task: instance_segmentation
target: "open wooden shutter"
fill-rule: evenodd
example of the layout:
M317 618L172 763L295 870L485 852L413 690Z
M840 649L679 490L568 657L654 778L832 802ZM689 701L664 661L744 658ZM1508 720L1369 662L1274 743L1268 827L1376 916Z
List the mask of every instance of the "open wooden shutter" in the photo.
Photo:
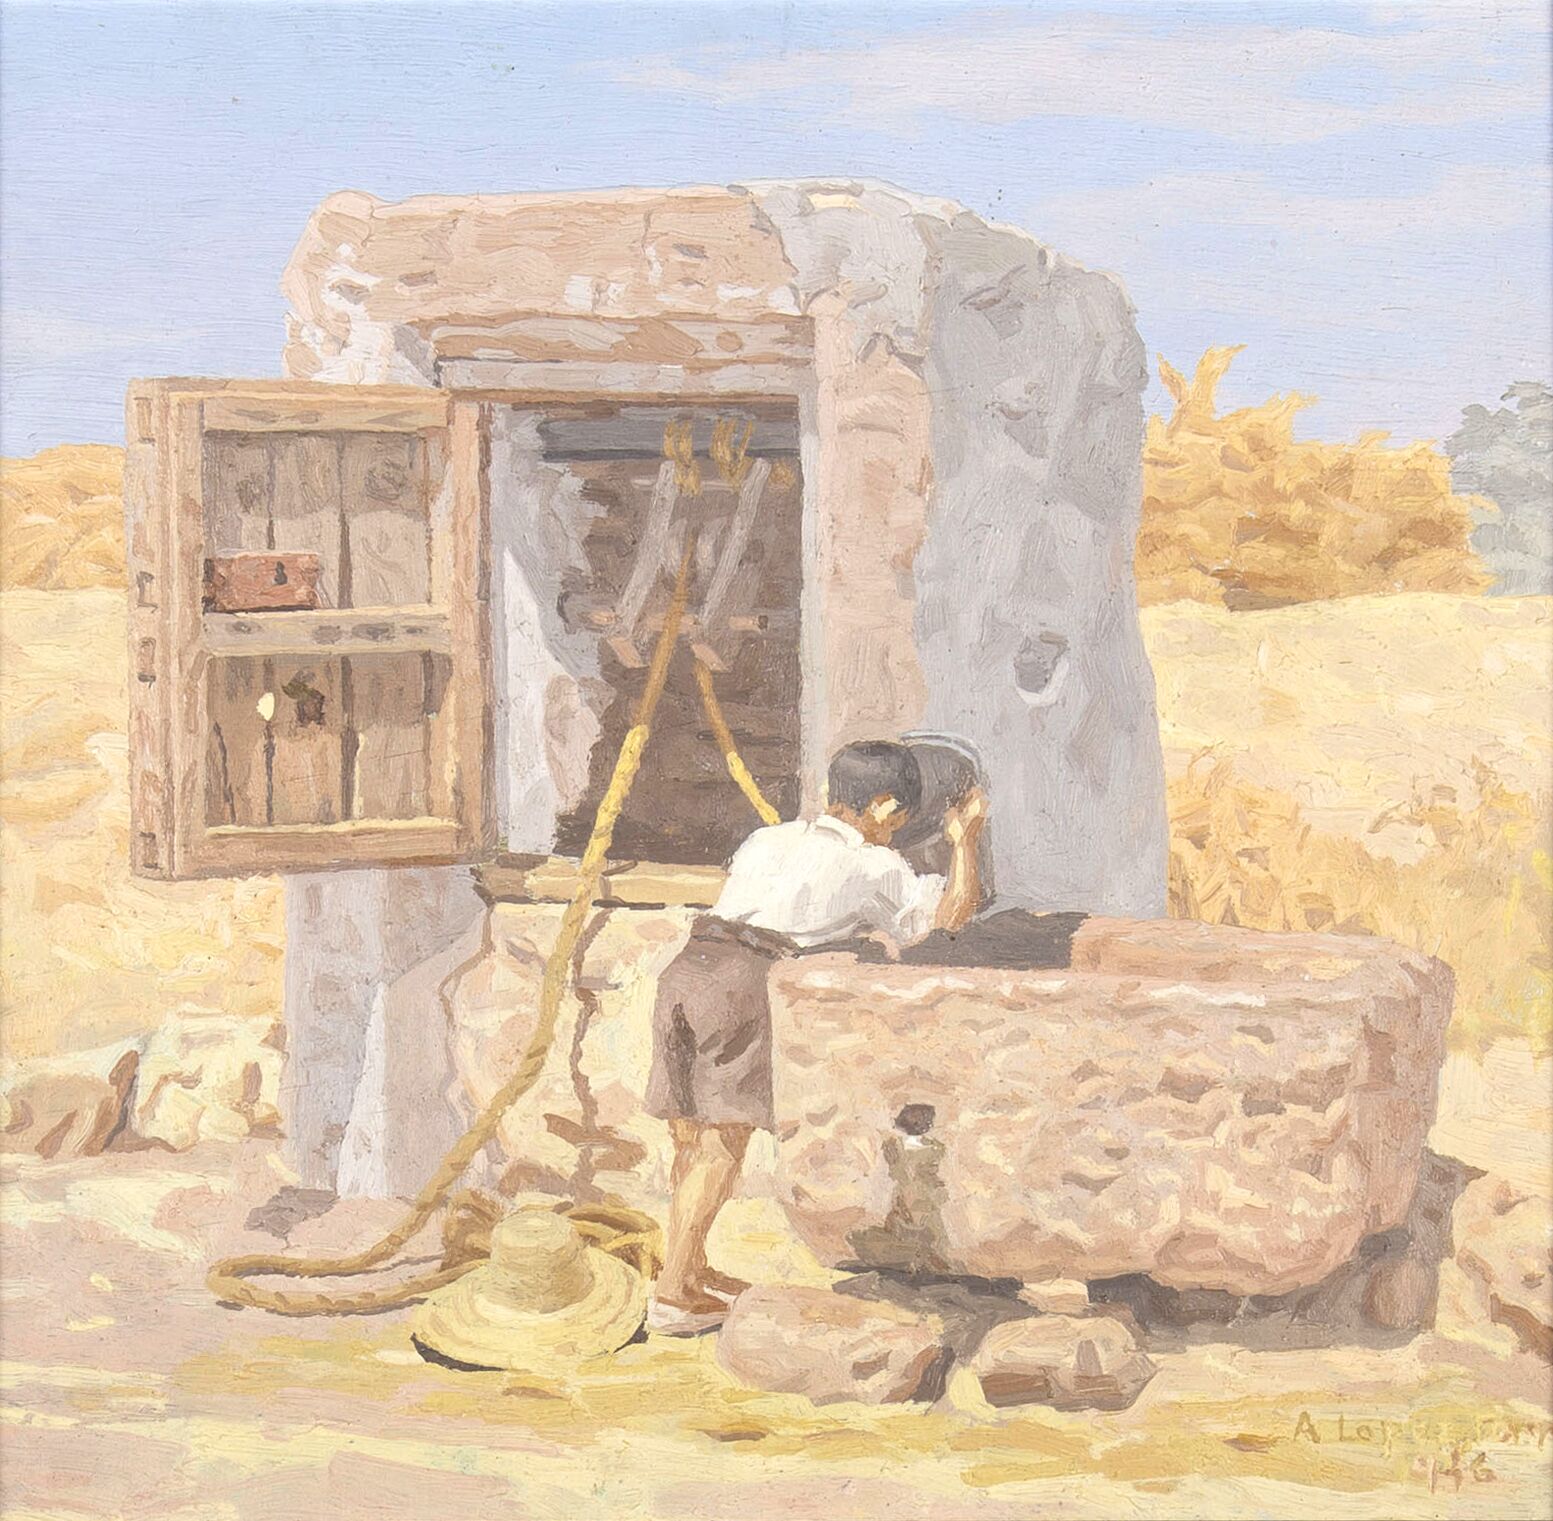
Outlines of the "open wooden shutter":
M132 691L130 750L133 868L140 875L170 878L473 858L489 847L488 542L480 406L433 389L278 382L161 380L132 385L127 405Z

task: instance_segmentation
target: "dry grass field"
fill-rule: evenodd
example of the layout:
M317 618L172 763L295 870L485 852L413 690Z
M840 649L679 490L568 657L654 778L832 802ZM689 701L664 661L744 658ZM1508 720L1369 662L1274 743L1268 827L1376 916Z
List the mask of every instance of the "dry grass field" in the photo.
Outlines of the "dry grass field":
M1190 600L1144 609L1145 633L1156 674L1170 788L1172 913L1256 927L1378 933L1444 957L1459 974L1456 1044L1475 1048L1498 1036L1527 1036L1539 1050L1550 1046L1551 778L1549 664L1553 656L1553 601L1414 593L1306 602L1248 613ZM4 466L6 582L0 616L0 801L6 1054L15 1057L103 1043L180 1011L272 1015L279 1009L282 929L279 886L272 881L159 884L132 880L127 867L126 654L115 449L61 448Z
M1303 604L1257 613L1232 613L1188 601L1145 610L1144 627L1156 675L1170 789L1172 914L1258 928L1378 934L1443 958L1458 974L1454 1044L1480 1050L1496 1037L1523 1036L1545 1053L1553 1042L1549 938L1553 907L1549 670L1553 657L1553 600L1411 594Z

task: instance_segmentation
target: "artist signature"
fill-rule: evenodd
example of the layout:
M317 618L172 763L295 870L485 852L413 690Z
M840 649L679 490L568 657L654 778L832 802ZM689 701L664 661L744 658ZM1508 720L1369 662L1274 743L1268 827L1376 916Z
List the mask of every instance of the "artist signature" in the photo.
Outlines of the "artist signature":
M1229 1443L1244 1450L1266 1450L1284 1440L1316 1448L1330 1444L1370 1446L1388 1455L1410 1457L1409 1472L1436 1492L1444 1482L1459 1492L1466 1483L1495 1482L1499 1477L1490 1460L1491 1447L1533 1444L1541 1450L1553 1434L1553 1421L1521 1419L1498 1412L1471 1418L1442 1419L1435 1416L1410 1416L1402 1419L1344 1412L1330 1415L1301 1410L1290 1433L1260 1435L1243 1433Z

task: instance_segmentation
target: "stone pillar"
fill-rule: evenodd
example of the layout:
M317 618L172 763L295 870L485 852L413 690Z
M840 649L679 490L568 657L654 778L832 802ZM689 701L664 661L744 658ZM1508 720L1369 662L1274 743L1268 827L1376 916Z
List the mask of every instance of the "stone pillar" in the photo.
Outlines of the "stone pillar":
M414 995L429 976L423 962L449 953L481 920L486 909L461 868L397 868L288 875L286 879L285 1011L287 1054L280 1095L285 1135L284 1155L305 1186L373 1197L412 1191L459 1127L459 1109L447 1093L453 1074L445 1052L445 1013L430 997L421 1006ZM421 976L406 989L400 982L419 968Z
M1081 269L1018 232L967 217L923 226L934 256L925 377L933 398L933 496L928 535L915 564L917 642L928 688L927 724L963 735L978 747L987 766L994 813L989 831L1000 904L1046 910L1076 910L1148 918L1164 913L1167 849L1164 777L1152 678L1137 613L1132 557L1141 506L1144 352L1125 293L1113 278Z
M881 336L860 343L841 293L825 292L810 306L815 325L817 480L806 488L813 492L816 533L805 593L814 600L822 634L818 649L821 690L806 705L806 719L819 728L824 757L848 741L903 733L920 725L927 694L913 631L915 595L911 568L927 530L928 490L932 477L929 399L921 375Z

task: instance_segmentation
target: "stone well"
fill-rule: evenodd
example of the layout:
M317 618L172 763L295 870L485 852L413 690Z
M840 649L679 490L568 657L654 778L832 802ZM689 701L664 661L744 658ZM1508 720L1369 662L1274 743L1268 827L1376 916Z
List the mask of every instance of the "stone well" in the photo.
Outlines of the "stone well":
M794 803L816 809L828 752L847 739L926 728L959 733L982 753L993 801L992 868L1003 906L1094 914L1072 937L1071 959L1046 970L874 964L835 954L783 965L776 976L780 1136L755 1157L751 1186L775 1188L804 1239L827 1261L920 1266L1027 1279L1151 1272L1168 1284L1273 1293L1320 1279L1366 1235L1403 1219L1430 1119L1451 994L1448 970L1383 943L1150 922L1164 910L1166 816L1152 677L1141 643L1130 563L1138 516L1144 353L1120 284L959 206L873 183L815 180L728 187L380 200L346 192L317 208L286 270L289 376L340 383L401 382L479 393L489 422L495 794L501 843L530 857L566 852L565 816L598 773L611 685L596 641L564 626L557 598L581 570L582 501L539 448L548 397L716 404L750 396L780 407L798 488ZM411 1194L525 1046L560 906L482 897L469 866L430 866L288 877L284 1111L289 1155L303 1183L366 1195ZM687 931L690 909L611 908L592 924L546 1075L505 1127L478 1181L584 1198L610 1193L661 1211L667 1181L666 1128L641 1112L653 983ZM732 795L712 755L705 795Z

